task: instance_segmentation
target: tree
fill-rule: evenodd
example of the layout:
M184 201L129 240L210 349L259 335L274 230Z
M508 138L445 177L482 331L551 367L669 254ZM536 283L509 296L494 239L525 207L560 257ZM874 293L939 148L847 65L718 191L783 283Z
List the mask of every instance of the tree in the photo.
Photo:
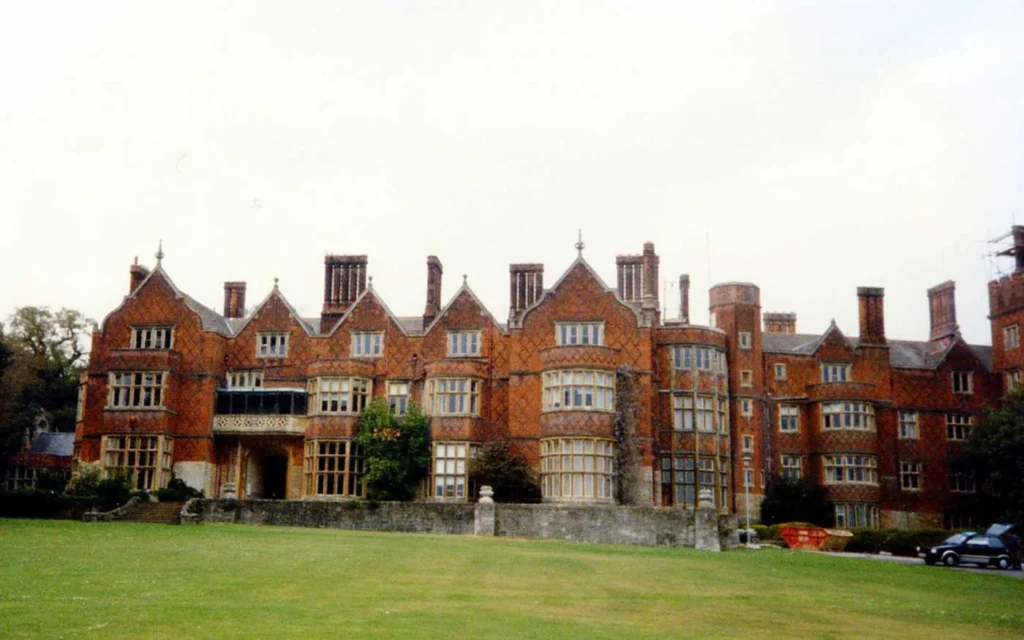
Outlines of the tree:
M371 500L410 500L415 497L418 486L425 476L430 464L429 420L415 404L411 404L405 416L400 419L391 413L385 400L379 397L373 399L361 416L357 440L363 450L365 469L364 478L367 498Z
M833 526L835 517L833 504L827 497L823 488L803 480L790 480L776 477L770 482L761 505L761 522L766 525L790 522L805 522L821 526Z
M470 467L471 484L478 488L487 484L493 488L495 501L509 503L535 503L541 501L541 489L532 468L523 454L515 445L505 439L495 439L484 444L479 453L471 462Z
M972 431L967 442L967 451L976 472L976 482L980 495L979 503L992 519L1014 523L1024 523L1024 388L1018 388L1004 395L1000 408L986 410L983 419Z
M15 310L8 320L8 330L0 333L0 453L16 448L26 430L44 421L54 430L67 432L74 430L77 399L78 378L86 363L85 344L95 323L80 312L64 308L54 312L44 307L23 307Z

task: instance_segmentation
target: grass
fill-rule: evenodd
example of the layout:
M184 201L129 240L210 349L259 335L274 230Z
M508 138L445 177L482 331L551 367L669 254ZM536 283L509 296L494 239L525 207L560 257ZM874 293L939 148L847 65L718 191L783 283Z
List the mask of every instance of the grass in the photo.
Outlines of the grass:
M182 527L136 524L86 524L62 521L0 520L0 637L401 637L660 638L668 636L883 637L1007 637L1024 635L1024 581L1006 577L774 550L704 553L688 550L589 545L552 541L414 535L232 525Z

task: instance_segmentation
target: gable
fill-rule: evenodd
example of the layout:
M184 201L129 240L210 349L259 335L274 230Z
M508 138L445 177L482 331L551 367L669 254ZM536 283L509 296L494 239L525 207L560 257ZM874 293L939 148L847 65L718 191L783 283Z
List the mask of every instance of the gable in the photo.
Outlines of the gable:
M544 316L564 316L564 319L603 319L610 314L624 317L628 314L635 326L643 326L643 319L638 309L623 300L614 289L609 288L581 256L569 268L550 289L545 290L535 303L523 312L520 326L526 327L532 314L540 308L545 307Z

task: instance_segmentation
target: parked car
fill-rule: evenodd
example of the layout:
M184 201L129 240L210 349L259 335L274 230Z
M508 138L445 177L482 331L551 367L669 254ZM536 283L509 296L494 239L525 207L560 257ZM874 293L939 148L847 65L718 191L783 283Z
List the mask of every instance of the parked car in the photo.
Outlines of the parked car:
M939 544L931 547L917 547L918 554L928 566L940 563L950 567L965 563L1002 569L1021 569L1022 557L1020 538L1008 533L1013 525L996 524L991 526L984 534L969 531L955 534Z

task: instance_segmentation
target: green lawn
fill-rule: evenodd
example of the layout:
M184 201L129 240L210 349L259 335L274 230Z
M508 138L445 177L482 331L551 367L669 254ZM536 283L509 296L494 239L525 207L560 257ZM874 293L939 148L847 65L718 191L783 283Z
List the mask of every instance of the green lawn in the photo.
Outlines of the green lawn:
M558 637L774 636L779 637L1004 637L1024 635L1024 581L1001 575L986 575L775 550L704 553L687 550L638 548L513 539L366 533L328 530L230 525L179 526L0 520L0 637L54 636L119 637Z

